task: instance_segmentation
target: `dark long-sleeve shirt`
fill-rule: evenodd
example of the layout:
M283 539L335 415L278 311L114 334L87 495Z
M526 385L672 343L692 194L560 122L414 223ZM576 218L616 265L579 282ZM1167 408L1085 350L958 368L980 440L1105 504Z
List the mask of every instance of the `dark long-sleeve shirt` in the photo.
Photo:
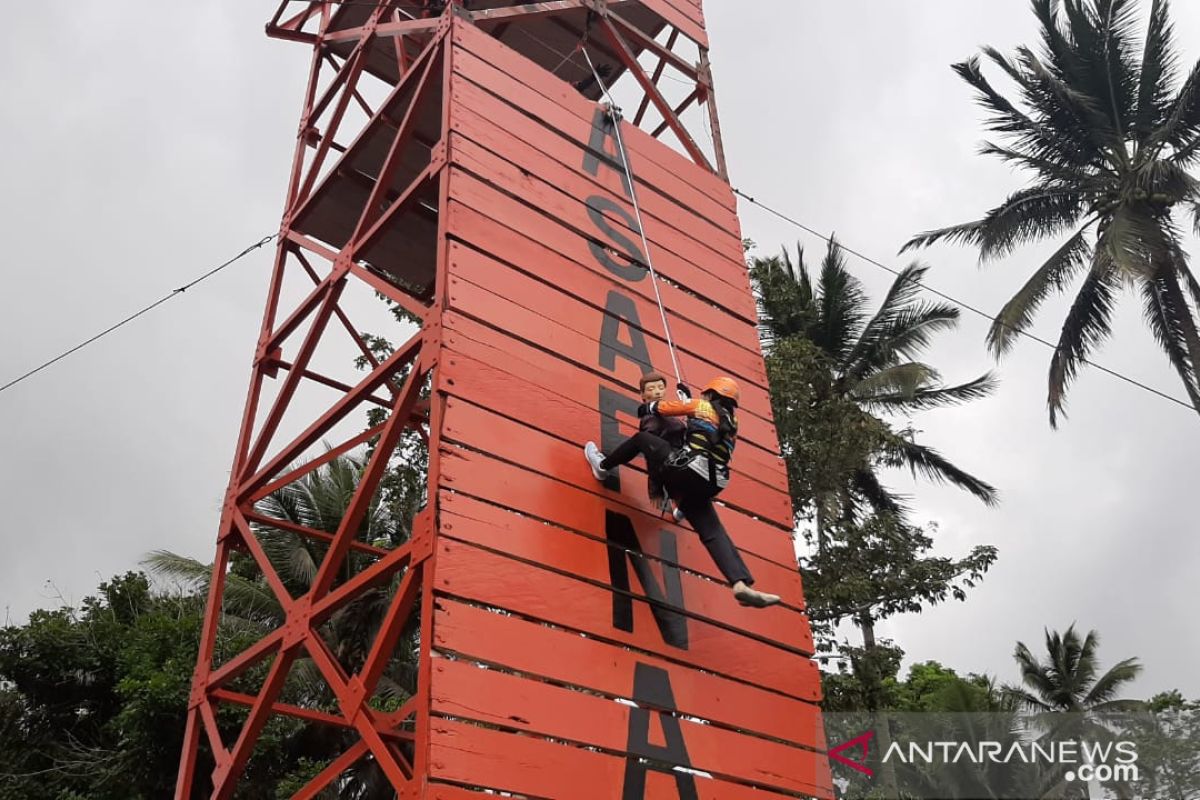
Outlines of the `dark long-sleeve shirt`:
M650 433L664 439L674 448L682 447L687 430L687 423L686 418L678 416L664 416L653 412L648 404L643 404L638 407L639 423L639 431Z

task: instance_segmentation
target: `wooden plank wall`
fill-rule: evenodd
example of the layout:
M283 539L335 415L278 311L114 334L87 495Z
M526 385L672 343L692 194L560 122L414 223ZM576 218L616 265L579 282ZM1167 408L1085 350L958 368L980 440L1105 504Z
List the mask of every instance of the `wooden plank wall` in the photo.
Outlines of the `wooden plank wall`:
M614 142L599 110L567 85L467 24L455 24L452 35L449 124L448 295L437 390L444 394L433 639L431 774L441 798L467 797L454 783L547 798L770 798L831 792L819 712L819 683L790 534L790 505L770 409L733 196L729 185L627 123L623 127L653 255L685 373L694 385L719 372L737 377L743 393L735 471L719 513L762 588L782 594L785 605L761 611L739 608L694 531L663 520L647 500L641 462L623 469L617 486L598 485L581 457L582 442L596 438L608 449L636 428L637 380L646 367L672 372L649 275L626 256L642 250ZM671 6L700 13L692 0L671 0Z

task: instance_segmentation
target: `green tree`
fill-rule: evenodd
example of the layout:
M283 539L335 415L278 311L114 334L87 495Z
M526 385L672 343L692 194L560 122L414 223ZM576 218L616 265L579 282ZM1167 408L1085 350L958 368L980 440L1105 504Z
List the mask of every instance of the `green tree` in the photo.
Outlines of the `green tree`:
M883 467L906 467L928 478L958 486L992 505L996 500L996 489L918 441L912 428L898 429L884 417L953 405L987 395L996 385L990 373L960 385L945 385L935 367L918 360L936 332L955 328L959 309L918 297L926 267L913 263L898 275L875 312L860 282L848 272L840 246L830 240L815 284L800 250L794 263L786 250L778 257L752 259L751 276L758 299L760 335L765 355L775 422L789 474L789 486L797 516L814 520L814 531L804 530L814 552L801 561L811 615L822 649L827 649L835 624L849 617L862 631L863 647L841 646L841 673L829 679L834 691L825 707L854 705L875 713L888 706L888 683L897 671L902 650L875 637L878 620L903 611L916 611L952 596L962 598L995 560L995 548L983 547L959 561L929 557L932 539L904 519L905 505L879 478ZM882 785L894 793L898 783L891 765L883 765ZM880 746L886 749L891 737L885 720L876 720Z
M342 454L261 500L255 508L263 516L330 533L336 532L366 467L365 458ZM320 629L328 646L347 673L357 672L366 660L393 595L402 578L401 574L339 608ZM260 637L283 624L285 614L251 558L239 555L227 577L222 627ZM253 523L254 532L289 593L296 597L307 592L316 576L328 548L326 544L265 523ZM411 531L411 498L398 488L385 498L383 490L374 495L355 538L361 541L397 545L406 541ZM397 708L416 691L419 635L415 613L371 701L379 708ZM356 734L322 726L296 727L294 740L287 743L288 754L302 775L315 774L324 759L335 757L355 742ZM336 699L310 658L304 656L295 660L282 693L283 702L321 710L335 710ZM206 594L212 566L165 551L151 553L146 562L155 574L177 581L198 595ZM374 796L388 785L382 773L370 760L357 763L348 773L342 797ZM346 580L370 564L370 556L351 551L341 577Z
M1034 714L1033 721L1044 731L1043 736L1063 740L1111 741L1120 722L1116 715L1144 709L1142 701L1118 699L1121 690L1141 672L1142 667L1136 658L1125 658L1101 674L1098 655L1099 635L1091 630L1082 639L1072 624L1063 634L1046 629L1045 634L1046 661L1041 661L1023 642L1018 642L1014 654L1021 676L1021 685L1005 685L1004 692L1020 709ZM1060 764L1049 776L1054 797L1089 797L1087 787L1063 779L1066 767ZM1110 714L1110 719L1099 718L1097 714Z
M831 239L815 286L800 250L794 263L786 250L778 257L752 259L751 273L760 309L760 335L766 357L774 415L788 468L791 493L799 515L815 517L818 548L824 545L824 528L835 519L849 519L861 511L896 512L903 508L901 500L881 483L879 469L890 466L906 467L930 479L956 485L991 505L997 498L995 488L949 461L935 449L917 442L911 429L897 430L876 414L903 414L957 404L988 395L997 385L991 373L959 385L944 385L937 369L916 359L929 347L933 333L955 329L959 309L917 297L926 268L915 263L903 269L873 314L861 283L848 272L841 248Z
M875 312L860 282L848 272L840 246L830 240L815 284L801 251L794 262L786 250L776 257L751 259L751 276L756 292L773 409L797 515L815 520L815 531L805 530L816 550L802 565L814 621L831 625L848 616L862 628L867 649L875 648L874 622L900 611L914 611L950 596L963 597L962 587L973 585L996 557L993 548L980 548L961 561L928 558L931 539L903 518L904 503L883 485L878 473L886 466L902 466L963 488L989 504L996 502L996 489L916 440L910 429L898 430L881 416L944 407L984 396L996 386L990 373L960 385L944 385L936 368L917 360L930 344L934 332L953 330L959 318L957 308L920 299L919 290L926 268L914 263L900 272ZM873 657L858 665L874 676Z
M183 735L184 715L197 648L204 597L152 591L145 574L128 573L103 584L78 607L35 611L26 624L0 629L0 799L19 800L154 800L172 795ZM268 730L261 758L253 761L244 781L246 797L270 797L269 787L291 768L276 746L275 728ZM235 636L222 643L234 652L250 642ZM236 721L223 716L231 734Z
M992 677L974 674L963 676L934 660L911 664L907 679L898 685L895 703L891 706L895 711L910 712L994 712L1003 710L1005 703Z
M918 234L904 249L944 240L978 247L981 261L1001 258L1029 242L1067 237L1000 310L986 338L990 349L999 358L1031 324L1041 303L1054 292L1075 292L1049 366L1048 414L1052 427L1063 413L1067 388L1087 358L1111 334L1111 318L1120 288L1133 286L1141 296L1143 318L1181 380L1194 407L1200 412L1200 334L1197 321L1200 287L1192 273L1181 240L1185 214L1194 230L1200 233L1200 185L1190 172L1200 157L1200 61L1180 81L1167 0L1153 0L1144 44L1138 42L1137 4L1129 0L1034 0L1032 6L1041 28L1041 49L1019 47L1011 58L988 46L982 52L1016 87L1016 100L1003 95L984 75L978 56L952 67L976 91L979 104L988 112L987 127L1002 143L984 142L982 151L1028 173L1031 181L976 221Z
M1023 642L1018 642L1014 654L1021 676L1021 686L1005 686L1005 692L1028 710L1042 712L1107 712L1133 711L1144 707L1139 701L1117 699L1119 692L1140 673L1143 668L1135 657L1120 661L1101 675L1098 657L1099 636L1096 631L1089 631L1082 640L1072 624L1064 633L1045 630L1046 661L1041 661Z
M1200 701L1186 701L1178 690L1155 694L1146 702L1146 714L1132 715L1127 725L1123 726L1122 737L1133 741L1136 745L1139 776L1133 784L1140 797L1166 797L1193 800L1200 797Z

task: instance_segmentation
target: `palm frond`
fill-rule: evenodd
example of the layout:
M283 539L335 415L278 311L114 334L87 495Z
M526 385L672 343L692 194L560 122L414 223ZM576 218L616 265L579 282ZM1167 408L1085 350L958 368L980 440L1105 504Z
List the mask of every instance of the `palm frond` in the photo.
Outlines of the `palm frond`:
M1085 167L1073 164L1065 165L1054 159L1043 157L1027 151L997 144L989 141L983 141L978 150L980 155L996 157L1008 164L1019 168L1033 171L1045 182L1063 185L1072 185L1084 192L1099 192L1108 186L1113 173L1106 169L1098 174L1093 165Z
M1064 416L1066 391L1091 352L1111 333L1111 317L1119 284L1116 269L1101 248L1097 247L1089 274L1078 292L1063 324L1058 342L1050 364L1047 402L1051 427L1057 427L1058 417Z
M874 351L863 362L876 367L897 363L899 360L917 358L930 346L933 333L956 330L961 313L956 306L938 302L919 302L899 311L886 327L879 331Z
M1196 62L1168 107L1165 118L1147 138L1144 146L1148 151L1148 157L1154 157L1165 147L1169 146L1178 151L1192 143L1200 129L1200 62Z
M1087 196L1073 187L1043 182L1014 192L999 206L987 213L984 218L979 241L980 259L986 261L1007 255L1018 246L1056 235L1077 224L1087 207Z
M866 324L856 342L842 363L842 370L852 378L861 378L871 371L894 365L903 358L914 358L928 346L931 334L939 330L952 330L957 324L960 312L956 307L940 303L917 302L916 297L923 287L922 281L929 268L916 263L907 266L897 275L878 310Z
M1016 52L1018 61L1027 73L1027 79L1022 85L1028 103L1037 110L1048 128L1081 149L1091 163L1110 159L1122 141L1109 116L1103 109L1103 100L1094 93L1094 88L1073 85L1045 65L1037 55L1027 48L1019 47Z
M1117 663L1091 685L1090 689L1084 697L1082 702L1085 707L1091 708L1099 704L1111 702L1124 685L1134 680L1141 672L1143 668L1136 658L1130 658Z
M1062 245L1047 260L1004 306L996 316L987 335L987 345L998 358L1008 352L1019 336L1032 323L1035 312L1046 297L1053 291L1063 291L1074 276L1084 267L1091 255L1092 249L1086 235L1091 221L1079 229Z
M1097 0L1097 13L1093 18L1100 47L1093 54L1082 48L1080 54L1090 68L1087 73L1102 84L1111 125L1116 132L1121 147L1137 112L1139 64L1136 43L1136 5L1130 0Z
M1200 284L1192 272L1187 262L1186 254L1178 252L1174 260L1174 265L1180 280L1188 290L1193 304L1200 310Z
M875 513L884 514L889 513L902 514L908 512L908 506L903 496L897 494L883 485L874 471L869 469L861 469L855 471L851 477L851 496L868 504ZM852 512L858 511L855 507Z
M1049 674L1049 670L1030 650L1024 643L1018 641L1014 654L1023 683L1037 693L1039 697L1049 697L1059 690L1057 683ZM1055 652L1048 643L1047 648L1051 653Z
M982 242L984 220L965 223L921 232L915 235L897 251L902 254L910 250L927 247L943 241L955 244L978 245Z
M951 69L963 80L976 91L976 102L990 113L986 123L987 129L1011 135L1022 135L1028 137L1035 137L1044 130L1041 125L992 86L983 73L978 55L951 65ZM1019 83L1023 78L1018 69L997 52L986 50L984 51Z
M149 553L140 562L153 575L169 579L192 589L202 590L207 588L211 579L212 565L206 565L194 559L165 550L156 550Z
M826 255L822 262L818 291L820 299L820 312L819 323L813 340L837 362L842 362L852 347L863 323L867 299L861 284L846 268L844 253L831 237Z
M919 444L903 436L896 436L890 444L890 462L895 466L903 466L936 482L949 484L965 490L974 495L987 505L994 505L999 501L998 493L994 487L953 464L933 448Z
M1137 109L1134 124L1140 141L1144 142L1159 121L1167 116L1170 99L1170 89L1174 82L1178 63L1173 47L1173 29L1166 0L1152 0L1150 18L1140 68Z
M1193 350L1200 353L1200 334L1197 330L1197 321L1186 301L1178 281L1178 272L1170 265L1164 265L1150 278L1142 282L1141 289L1143 300L1143 317L1155 338L1183 383L1193 405L1200 411L1200 377L1197 373L1198 365L1193 357Z
M870 407L895 412L907 412L929 410L935 408L948 407L983 398L993 393L999 387L999 380L993 373L989 372L976 379L956 386L926 388L917 390L909 397L898 392L892 395L876 394L863 402Z
M1054 710L1051 706L1032 693L1027 690L1016 687L1005 685L1001 690L1002 696L1015 704L1019 707L1035 711L1044 712L1049 712Z
M811 280L803 255L803 249L798 246L796 262L792 261L786 249L778 256L754 258L749 272L756 295L760 339L768 349L777 339L794 335L811 336L813 326L818 316Z
M977 92L977 103L990 111L991 115L986 124L988 129L1010 135L1019 147L1034 157L1058 164L1064 167L1083 167L1095 162L1094 149L1089 140L1076 129L1062 130L1047 123L1039 111L1032 116L1001 95L991 86L982 73L977 56L952 66L953 70ZM1013 80L1034 109L1038 109L1037 78L1027 69L1014 63L993 48L984 47L983 52Z
M932 367L920 362L909 362L877 370L856 382L849 389L849 396L857 402L868 405L872 403L876 398L897 396L911 399L919 391L938 381L941 375Z
M225 589L222 598L222 607L225 612L248 620L261 621L278 621L282 619L282 608L278 599L264 583L248 580L234 573L225 575ZM199 561L164 550L149 553L142 562L152 574L176 580L199 591L207 592L211 579L212 564L206 565Z

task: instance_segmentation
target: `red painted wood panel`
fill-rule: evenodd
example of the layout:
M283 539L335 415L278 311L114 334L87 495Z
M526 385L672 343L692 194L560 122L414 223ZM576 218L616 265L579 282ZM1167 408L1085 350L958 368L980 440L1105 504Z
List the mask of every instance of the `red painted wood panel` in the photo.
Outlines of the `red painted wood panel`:
M497 731L443 719L434 719L432 723L431 758L431 776L437 779L470 783L480 775L487 775L492 788L535 797L577 800L614 800L624 781L626 762L624 758L526 736L514 736ZM695 776L698 800L779 800L788 796L721 780ZM645 800L679 800L674 776L651 771L647 775ZM827 767L822 768L823 757L811 756L812 797L833 798L830 781L821 782Z
M611 242L586 215L581 202L576 204L578 212L574 221L583 224L586 219L586 228L574 228L544 209L532 207L521 198L519 202L513 202L514 196L505 193L471 173L456 169L451 171L449 200L470 206L502 224L517 230L538 231L539 237L548 247L560 252L572 251L587 253L591 263L597 263L596 257L589 252L589 238L610 251L609 257L624 267L628 260L616 251ZM746 293L676 257L667 250L655 251L655 267L659 275L704 299L751 323L755 321L754 299ZM643 280L649 280L648 272Z
M598 193L620 203L633 216L632 204L626 193L624 169L620 162L614 138L610 150L617 154L614 165L602 160L593 176L584 166L587 140L571 140L556 134L534 120L505 104L464 77L457 75L452 87L455 104L451 120L451 129L489 151L494 152L521 169L545 175L553 168L567 169L577 177L583 198ZM739 264L743 262L740 227L735 219L722 225L705 219L674 199L665 197L656 191L646 189L638 179L637 164L631 160L634 178L638 183L638 202L649 231L659 226L671 228L695 239L713 249L717 255ZM507 123L508 129L499 127L496 116ZM695 196L695 191L688 191L683 197ZM498 113L505 108L509 114Z
M556 359L566 366L559 373L569 373L571 367L594 374L595 380L588 378L592 387L608 381L627 387L626 392L634 392L645 367L629 358L615 357L611 371L600 364L600 342L561 328L547 336L545 330L549 326L535 314L513 303L489 294L496 304L494 311L479 305L480 299L459 288L452 295L451 306L457 309L467 304L473 313L469 316L448 311L445 315L445 327L481 343L522 353L522 360L531 363L544 360L535 357L531 360L523 357L532 342L552 351ZM741 406L738 413L739 441L750 441L769 452L778 452L778 442L773 423L769 422L770 406L766 389L744 382L741 386ZM701 385L711 377L724 372L717 367L693 360L686 354L679 354L681 366L693 386ZM672 372L669 355L659 351L654 340L646 341L652 365L669 376ZM628 345L629 330L623 326L618 335ZM476 312L493 323L489 326L473 318ZM596 313L598 330L601 315ZM593 387L587 394L592 395L597 391Z
M637 400L636 390L606 380L596 383L592 374L558 360L548 359L545 372L537 372L520 358L521 354L512 354L451 331L447 337L449 362L443 366L444 379L440 379L440 390L476 403L488 403L499 409L499 402L506 406L500 413L527 422L527 415L536 413L536 408L530 408L530 398L541 397L539 404L548 410L547 416L537 419L533 427L541 427L542 423L561 422L585 409L597 414L584 413L570 429L586 440L600 441L600 386L629 399L628 421L635 427L634 404ZM747 476L769 487L785 491L787 483L779 463L780 458L754 442L748 423L752 416L742 416L742 427L733 461L734 474ZM616 411L618 423L626 418L624 411Z
M643 4L652 10L668 23L677 28L684 34L702 47L708 48L708 40L703 17L698 8L682 3L665 0L642 0Z
M766 377L754 327L748 323L738 323L737 341L733 342L707 329L706 320L719 316L713 307L696 303L696 310L702 314L700 319L692 319L671 306L666 296L664 300L672 335L679 347L735 368L761 383ZM559 276L559 267L566 259L554 258L551 264L526 261L516 265L545 282L554 284L602 309L612 289L635 298L638 313L646 330L661 338L662 328L658 305L653 298L654 286L648 277L638 281L624 281L608 272L608 280L595 271L574 269L590 279L582 285L567 283ZM497 281L503 281L506 288L512 276L493 276L491 282L485 282L482 275L467 275L468 268L480 262L460 245L457 252L451 249L451 275L458 275L493 290ZM495 242L479 242L476 235L475 240L479 250L507 261L521 253L508 253ZM646 282L649 296L645 301L636 289ZM490 258L491 263L486 265L486 276L495 271L494 258ZM451 235L462 236L459 229L450 228ZM605 269L591 257L592 265L598 269ZM660 279L659 290L666 288L668 284ZM507 296L524 296L515 290ZM678 290L674 297L689 296Z
M449 137L452 166L466 170L488 183L535 207L574 230L602 240L604 236L590 216L585 201L593 195L603 195L603 199L616 199L593 185L589 186L564 167L547 165L545 172L525 171L452 132ZM718 254L707 246L673 228L644 219L651 257L657 269L661 263L664 274L678 273L687 264L716 278L749 298L748 267L743 261ZM614 213L603 214L608 224L642 249L635 224L626 221L634 216L629 209L627 218ZM686 286L688 280L679 280Z
M634 525L642 552L654 560L681 567L720 582L723 578L701 541L686 528L674 529L663 521L626 515ZM592 528L584 530L566 528L542 518L512 512L503 507L479 500L460 492L447 492L439 495L442 512L490 526L498 531L527 531L531 527L548 528L562 536L579 535L603 541L604 532ZM804 607L798 572L794 565L778 564L742 548L739 552L751 571L763 585L776 589L786 603L798 608ZM672 532L675 552L672 557L665 549L663 531ZM457 538L466 539L467 534L457 533Z
M481 212L457 202L450 202L447 228L450 235L521 270L550 280L582 299L605 297L608 291L616 290L655 304L654 287L649 279L631 282L617 277L596 262L582 237L573 243L565 242L564 253L551 249L547 243L529 238L530 228L509 228ZM752 322L738 317L704 299L665 280L660 280L658 285L674 329L682 324L684 332L691 330L690 325L761 356L756 329ZM494 196L488 206L504 202L520 207L518 202L493 190Z
M557 392L564 389L554 373L548 375L544 382L534 383L504 370L505 362L493 367L493 348L461 346L466 340L453 333L454 343L449 355L455 362L452 383L443 382L443 390L448 394L478 404L485 404L499 414L569 442L601 441L596 404L596 388L569 397ZM786 476L775 462L777 458L743 440L732 463L733 476L737 479L753 480L779 492L787 492ZM626 437L636 432L638 421L631 410L615 412L621 437ZM465 356L466 349L479 358ZM728 502L724 492L719 502ZM636 463L631 468L641 471ZM535 404L529 398L539 398ZM630 393L631 401L637 396Z
M602 159L607 168L599 170L597 179L614 191L624 191L618 170L622 170L614 135L605 127L597 127L596 106L592 111L592 116L586 120L539 95L535 106L513 105L470 79L470 75L490 74L495 68L461 48L455 48L456 65L462 68L453 73L463 102L454 108L450 121L453 127L461 113L466 119L483 118L512 136L544 149L546 154L575 169L583 163L583 148ZM639 189L639 203L648 208L652 205L668 216L679 213L694 215L737 237L741 237L741 226L733 210L692 187L672 171L653 160L630 152L634 180ZM604 150L592 150L590 142L605 142Z
M525 522L510 512L514 522L501 530L470 518L451 515L443 510L439 527L442 535L535 563L544 568L564 573L604 588L610 586L611 577L609 569L610 547L603 542L525 518ZM812 651L812 640L807 618L794 608L781 605L765 609L749 609L738 605L727 585L649 560L643 559L661 588L665 569L679 576L682 603L678 605L666 599L660 605L702 620L794 650ZM772 587L793 603L801 603L798 579L790 578ZM631 568L626 557L626 570L630 577L630 595L646 601L649 595ZM592 535L604 536L604 517L597 514L597 526ZM766 586L766 581L759 575L759 582Z
M542 348L551 347L589 367L597 367L605 316L618 334L618 341L630 346L632 342L631 326L641 330L659 319L655 309L647 308L648 315L638 315L639 325L627 325L625 317L582 304L572 298L537 281L514 277L509 286L482 287L461 277L451 277L448 283L449 307ZM676 344L676 353L683 371L697 384L706 379L697 377L727 374L738 380L743 396L747 396L752 385L757 385L761 397L766 397L766 379L760 363L755 365L753 356L738 357L737 361L717 359L719 347L699 358ZM670 352L662 336L644 337L650 364L667 365L665 372L670 373ZM622 358L639 377L644 370L643 366ZM702 348L708 336L697 342ZM498 281L505 277L501 274L494 274ZM734 352L725 347L727 356Z
M512 401L529 403L531 398L549 394L565 398L587 409L597 410L600 388L629 398L632 404L639 396L635 387L590 371L514 339L496 340L495 330L460 314L445 314L447 349L453 352L452 363L444 363L440 374L455 373L443 380L442 390L479 403L487 403L486 396L470 396L466 388L460 388L459 380L469 380L475 389L484 393L501 390L513 392ZM773 428L754 415L743 413L739 416L739 434L733 467L766 484L783 489L779 455L769 448L776 445ZM519 378L518 384L492 388L472 374L482 365L488 376L503 384L508 382L499 372ZM599 436L599 418L586 414L593 419L593 428L586 438L595 439ZM537 387L532 394L518 394L530 386ZM456 360L458 356L466 356L464 361Z
M611 314L584 304L537 281L514 277L509 286L485 287L453 275L448 282L450 307L537 346L549 346L591 368L599 366L598 355L606 316L619 341L627 347L632 345L631 327L643 331L660 319L655 308L636 309L639 303L631 298L631 304L616 298L625 315ZM711 375L726 374L738 379L747 409L764 416L765 407L750 405L751 388L756 386L759 400L767 397L765 370L760 359L727 348L715 347L700 357L693 354L691 349L702 349L710 336L691 338L687 351L676 341L676 353L682 371L697 387ZM650 363L671 374L670 352L664 338L659 335L644 338ZM621 357L639 377L646 367ZM629 306L637 310L636 324L628 324ZM503 274L493 274L495 280L503 280Z
M677 712L794 743L809 743L821 750L825 748L823 727L817 705L788 697L662 659L502 614L498 614L443 598L436 605L434 627L436 647L479 661L544 678L584 687L613 696L632 697L635 668L640 663L668 673ZM546 653L555 653L555 658L545 658Z
M622 495L602 487L599 495L520 468L479 453L457 449L447 449L439 465L443 475L443 483L459 492L576 530L593 533L596 529L598 506L606 506L630 516L642 524L666 522L646 499L641 485ZM796 562L790 536L762 520L726 506L717 508L722 522L736 546L789 568Z
M434 712L597 747L620 754L628 754L630 717L636 710L614 701L458 661L435 659L431 687ZM710 773L717 778L792 792L807 792L815 787L814 753L791 746L680 718L678 724L687 754L671 760L663 756L665 762ZM652 727L657 728L659 712L651 712Z
M632 633L613 626L613 591L440 536L436 546L436 567L433 573L434 589L439 593L500 608L534 620L555 624L608 642L629 646L803 700L817 700L818 692L815 665L795 653L693 618L686 619L687 649L679 648L665 642L647 603L634 599Z
M576 92L572 86L542 69L520 54L470 26L456 26L452 34L454 43L494 67L481 85L517 107L534 108L542 104L540 97L570 111L586 121L591 121L596 105ZM736 213L737 205L728 183L638 128L627 124L621 129L627 148L638 157L655 161L684 179L694 189L718 201Z
M595 338L599 336L598 313L604 313L611 292L616 291L632 300L640 330L665 344L664 331L658 306L623 286L598 279L578 283L564 281L552 264L531 264L526 268L536 270L537 277L528 276L491 257L489 253L512 257L498 248L483 253L454 241L450 246L449 274L452 288L456 279L465 280L490 292L511 299L527 309L544 312L546 318ZM673 340L677 348L707 362L711 369L721 369L736 377L765 387L767 383L765 365L759 352L729 341L699 326L664 304ZM592 273L580 271L589 279Z
M529 439L540 447L539 464L557 463L549 473L589 490L593 488L582 472L573 469L563 474L558 465L575 458L587 440L600 441L598 427L599 413L594 400L588 407L565 409L552 405L553 411L542 420L536 407L530 408L529 398L542 395L527 383L512 385L510 376L477 362L460 362L455 354L454 372L448 378L455 381L451 393L478 407L484 405L511 420L493 420L499 428L520 440L528 427L552 436L558 444L541 442L540 433ZM791 502L783 488L758 479L757 474L763 472L751 458L740 462L736 451L733 461L733 476L745 479L732 481L719 498L720 503L754 513L786 530L792 527ZM478 441L494 442L499 449L490 451L506 461L526 463L533 469L533 462L523 462L520 454L493 432L483 430ZM646 474L644 459L638 458L621 469ZM544 428L561 424L571 426L558 428L571 433L563 437ZM486 449L479 444L462 440L463 430L454 438L478 449ZM636 417L629 413L630 434L636 430ZM568 410L569 419L555 419L558 410ZM587 466L580 460L581 469ZM626 415L618 413L618 420Z
M486 410L477 404L451 398L447 402L442 431L447 439L487 453L492 456L532 471L541 473L590 492L605 492L603 485L596 481L582 455L583 442L566 442ZM788 495L751 480L731 480L730 485L719 497L722 502L773 522L782 528L787 528L791 521L791 502ZM629 476L634 491L645 481L639 476ZM643 460L638 458L638 466L644 466ZM633 469L621 473L628 475Z

